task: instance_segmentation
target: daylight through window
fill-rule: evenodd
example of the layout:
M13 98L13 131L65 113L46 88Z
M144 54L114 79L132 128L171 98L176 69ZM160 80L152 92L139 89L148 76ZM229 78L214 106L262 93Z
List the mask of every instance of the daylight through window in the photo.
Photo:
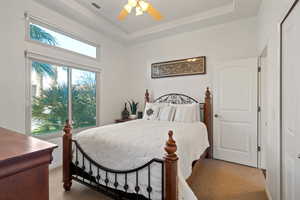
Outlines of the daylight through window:
M36 24L32 23L29 23L30 39L47 45L59 47L63 49L71 51L87 56L94 58L97 58L97 47L91 45L81 41L77 40L65 35Z
M96 110L97 101L96 90L96 73L88 71L75 69L65 66L60 66L38 61L32 61L31 76L32 111L31 130L32 134L37 135L55 133L61 131L68 116L71 116L74 128L83 128L96 126L97 117Z

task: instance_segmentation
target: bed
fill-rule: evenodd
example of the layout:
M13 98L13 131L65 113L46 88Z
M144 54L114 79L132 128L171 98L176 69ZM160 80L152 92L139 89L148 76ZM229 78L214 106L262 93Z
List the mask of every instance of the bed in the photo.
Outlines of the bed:
M213 154L212 147L213 142L212 121L212 99L209 89L207 89L204 103L200 103L201 114L203 122L187 123L160 121L136 120L124 123L111 125L89 129L82 132L72 137L72 128L68 121L64 129L63 144L63 186L66 191L70 191L73 180L83 184L93 189L106 194L115 199L139 199L168 200L186 199L193 200L197 199L185 181L192 172L192 166L196 161L200 161L205 158L212 158ZM152 101L158 103L189 104L199 103L195 99L183 94L166 94ZM145 95L145 101L150 102L148 90Z

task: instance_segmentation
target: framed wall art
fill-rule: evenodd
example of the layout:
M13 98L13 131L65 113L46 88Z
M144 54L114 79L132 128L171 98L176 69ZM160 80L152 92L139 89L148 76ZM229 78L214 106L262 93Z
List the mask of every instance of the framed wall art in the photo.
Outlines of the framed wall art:
M207 57L203 56L201 57L197 57L178 60L170 61L165 62L155 63L151 65L151 76L153 79L157 78L161 78L178 76L197 75L206 74L206 58Z

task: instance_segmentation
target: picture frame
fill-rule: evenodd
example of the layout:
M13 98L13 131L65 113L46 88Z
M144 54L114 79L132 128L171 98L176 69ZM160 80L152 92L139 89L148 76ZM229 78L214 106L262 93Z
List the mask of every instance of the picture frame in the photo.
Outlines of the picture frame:
M205 55L200 57L196 57L178 60L168 61L164 62L154 63L151 66L151 78L154 79L171 77L182 76L198 75L202 75L206 74L206 59Z

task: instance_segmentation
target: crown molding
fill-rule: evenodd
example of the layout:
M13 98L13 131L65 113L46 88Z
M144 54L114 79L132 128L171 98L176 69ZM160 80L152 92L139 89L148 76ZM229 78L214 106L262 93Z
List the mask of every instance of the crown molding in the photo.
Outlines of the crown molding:
M248 9L242 7L241 0L233 0L227 4L216 8L210 9L205 12L171 21L135 32L130 33L95 10L80 0L58 0L54 1L44 0L34 0L37 2L57 12L62 15L78 22L94 31L102 33L105 36L113 40L129 46L133 41L136 43L155 39L180 33L193 31L198 29L231 21L238 19L240 15L240 9ZM251 17L252 13L247 16L241 16L244 17Z
M131 40L141 37L146 36L151 34L155 34L161 32L171 29L186 25L200 22L209 19L229 14L233 14L234 13L236 8L236 4L235 0L232 1L232 2L224 6L209 10L205 12L195 15L179 19L180 20L175 20L153 27L139 31L129 34L128 35L128 39Z
M74 0L58 0L54 1L44 0L33 0L36 2L50 9L55 11L63 16L76 21L77 22L97 32L101 32L104 35L112 39L116 40L120 42L124 42L129 39L127 38L128 34L126 33L117 26L114 25L110 22L104 18L97 15L89 9L81 5L81 4Z

